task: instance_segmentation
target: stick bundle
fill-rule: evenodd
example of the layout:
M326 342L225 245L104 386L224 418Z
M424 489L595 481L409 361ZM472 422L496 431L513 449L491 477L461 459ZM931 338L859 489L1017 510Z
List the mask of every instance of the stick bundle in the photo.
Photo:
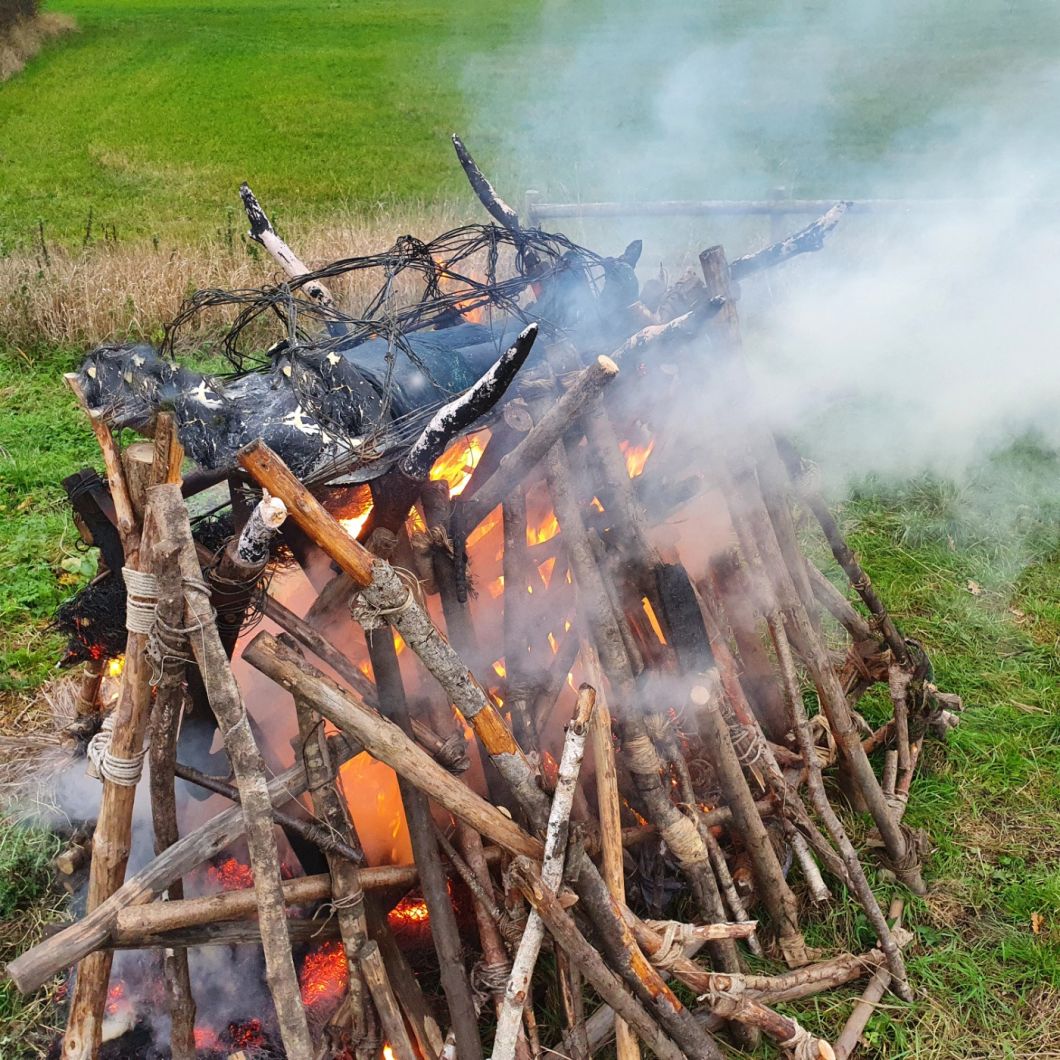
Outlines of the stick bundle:
M657 525L673 507L649 501L624 437L638 390L633 358L673 360L713 421L725 424L721 380L744 380L735 280L818 246L843 213L839 206L801 234L729 264L719 247L702 255L703 284L686 284L682 314L653 317L613 342L613 356L580 356L577 345L523 326L491 370L432 417L404 456L373 481L373 507L360 540L330 514L328 489L308 485L261 439L239 451L240 516L229 543L204 567L178 485L180 453L169 417L155 423L155 443L123 463L108 425L94 413L129 584L128 639L119 702L96 747L104 790L92 849L87 916L13 960L7 972L23 991L80 961L62 1056L90 1058L98 1054L113 949L160 946L175 1058L194 1058L195 950L187 947L243 940L260 944L277 1033L289 1057L374 1056L531 1058L543 1046L535 1008L553 984L564 1004L567 1055L589 1057L613 1031L619 1056L722 1057L725 1032L745 1050L765 1035L798 1060L834 1057L830 1043L769 1006L873 974L873 995L910 993L900 943L881 909L843 818L866 811L886 867L911 891L923 890L916 835L901 820L923 735L956 705L935 688L793 453L753 417L709 440L656 436L659 450L678 449L696 484L679 501L695 519L704 493L728 520L718 545L690 560ZM289 609L276 593L261 608L284 634L258 633L241 658L270 681L297 734L296 766L268 783L263 723L236 680L231 657L279 532L312 578L331 563L326 605ZM342 760L361 750L396 772L416 867L366 866L354 817L361 807L336 772ZM343 952L341 998L325 1027L310 1017L298 965L315 936L289 910L321 903ZM839 900L859 903L879 936L873 952L820 960L802 938L807 908ZM417 885L440 965L440 993L414 969L392 933L383 894ZM336 299L278 236L247 186L242 187L253 235L320 308L330 342L345 335ZM240 836L246 839L254 891L185 899L182 880ZM182 721L200 698L215 717L231 775L217 777L180 762ZM155 860L125 880L134 793L149 728ZM496 429L462 496L430 478L431 466L465 431L486 422ZM796 530L801 511L813 516L867 616L805 559ZM181 835L179 777L238 801L199 830ZM866 738L856 700L873 681L888 685L895 720ZM458 155L483 203L510 233L527 236L458 139ZM503 551L496 603L468 593L486 539ZM747 974L740 942L789 968L775 976ZM276 827L282 827L307 874L283 880ZM835 769L851 806L837 809L824 773ZM81 712L95 711L98 668L88 676ZM345 606L362 632L326 624ZM528 250L517 266L539 278L543 262ZM437 627L424 584L438 594L445 631ZM697 993L693 1010L677 998L671 980ZM479 1020L486 1001L496 1013L495 1030ZM589 737L593 775L580 776ZM836 635L850 636L849 653L835 652ZM871 755L891 762L881 782ZM583 981L600 1003L587 1013ZM473 918L458 915L465 888ZM539 281L541 301L557 293Z

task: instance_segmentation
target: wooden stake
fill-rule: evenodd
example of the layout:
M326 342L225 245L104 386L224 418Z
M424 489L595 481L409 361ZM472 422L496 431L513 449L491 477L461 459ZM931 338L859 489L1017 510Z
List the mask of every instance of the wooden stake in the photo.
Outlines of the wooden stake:
M573 719L568 727L547 829L541 879L543 886L553 892L558 890L562 876L571 807L596 698L595 690L587 685L581 685ZM514 960L497 1026L491 1060L513 1060L529 984L532 977L545 932L544 923L535 913L531 914Z
M582 643L582 660L590 680L598 690L596 708L592 723L592 746L595 768L601 843L601 870L605 882L616 903L625 904L625 873L621 835L621 809L610 711L602 691L603 684L596 650L589 641ZM640 1060L640 1049L634 1032L624 1020L616 1017L615 1026L617 1060Z
M376 1007L384 1033L396 1060L418 1060L407 1031L396 999L391 988L379 951L379 945L371 939L363 945L358 955L361 970Z

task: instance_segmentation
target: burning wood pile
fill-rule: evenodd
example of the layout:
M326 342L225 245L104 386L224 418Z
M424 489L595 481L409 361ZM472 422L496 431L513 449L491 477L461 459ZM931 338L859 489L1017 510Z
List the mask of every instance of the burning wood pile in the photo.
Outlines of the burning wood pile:
M84 661L78 717L67 734L102 782L84 916L13 960L6 971L23 992L76 965L62 1058L100 1056L115 950L144 949L156 990L140 989L143 1006L168 1011L166 1034L113 1042L116 1056L366 1058L594 1056L613 1036L619 1057L722 1057L728 1040L750 1051L763 1035L799 1059L850 1054L872 1005L860 1006L835 1047L772 1006L870 976L866 997L910 996L898 902L887 919L865 875L866 853L910 891L922 893L921 840L901 819L924 736L952 725L959 702L935 689L926 655L897 629L795 452L757 417L741 349L738 281L821 244L844 204L791 238L730 262L719 246L700 255L701 276L637 286L637 243L612 259L521 224L454 137L471 185L496 221L310 272L277 234L247 186L242 192L253 236L286 272L286 281L261 291L199 292L168 331L167 354L192 316L223 305L235 314L224 347L238 372L222 383L143 348L101 348L70 379L101 445L107 483L88 470L67 481L82 536L99 547L108 572L65 610L73 661ZM197 984L198 947L241 945L261 955L271 1007L197 1022L211 998ZM365 855L371 797L345 772L351 760L380 762L395 771L412 865ZM879 941L869 952L821 955L805 944L804 907L847 900L861 907ZM867 613L854 606L808 558L799 540L812 518ZM155 856L127 875L137 791L147 788ZM859 699L876 684L887 686L894 716L875 730L858 714ZM375 269L384 279L355 315L343 309L340 286ZM233 803L197 825L184 812L188 785ZM832 803L840 798L875 827L859 852ZM295 763L269 777L283 725L294 735ZM779 974L749 974L741 948L785 963ZM274 318L282 334L264 357L245 352ZM119 450L115 431L130 426L151 439ZM566 1026L546 1026L545 1010L555 995ZM204 515L193 499L227 491Z

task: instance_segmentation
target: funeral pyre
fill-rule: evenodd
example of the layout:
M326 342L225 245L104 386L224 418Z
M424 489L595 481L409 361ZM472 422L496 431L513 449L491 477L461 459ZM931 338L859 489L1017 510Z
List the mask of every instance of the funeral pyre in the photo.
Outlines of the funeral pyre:
M31 991L75 966L59 1056L287 1057L591 1057L613 1038L618 1057L719 1057L767 1038L797 1058L849 1055L873 1005L861 1005L834 1044L773 1007L869 976L868 998L910 997L899 899L886 914L866 877L866 861L895 887L921 894L923 838L902 821L924 737L955 724L959 700L936 689L925 651L898 630L794 448L760 416L740 343L739 283L823 243L845 203L789 238L730 262L718 245L702 251L698 275L637 283L638 242L611 258L520 223L455 137L458 158L493 221L310 271L276 232L248 186L241 189L253 236L284 271L283 281L259 290L197 292L169 328L162 348L103 346L68 378L100 443L106 478L87 468L66 481L79 531L100 552L102 574L58 615L83 676L67 743L103 785L98 811L63 858L88 877L85 915L18 957L6 969L19 990ZM860 907L877 940L868 952L815 953L803 938L807 910L830 903ZM200 373L176 360L189 321L226 311L228 375ZM873 729L857 709L874 685L885 687L893 716ZM153 851L127 871L135 823L149 830ZM747 954L787 965L767 974L748 971ZM218 986L216 952L240 955ZM836 561L830 578L809 559L810 548ZM846 826L856 816L869 838L857 848ZM127 427L149 439L118 448Z

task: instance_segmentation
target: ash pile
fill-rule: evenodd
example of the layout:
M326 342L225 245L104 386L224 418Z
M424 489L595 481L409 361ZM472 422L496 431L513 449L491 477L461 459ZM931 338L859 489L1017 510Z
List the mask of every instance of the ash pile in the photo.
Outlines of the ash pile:
M759 412L740 340L739 285L822 245L845 211L843 202L792 237L732 260L716 245L678 282L637 281L639 242L608 258L552 233L525 228L454 137L458 158L492 221L310 271L278 234L247 185L241 191L253 236L283 270L283 281L257 290L197 292L169 327L162 348L103 346L68 378L99 441L106 475L88 468L66 481L79 531L101 553L101 577L60 610L79 693L65 743L102 785L101 803L65 858L86 882L84 915L9 963L8 976L25 993L74 968L58 1056L389 1058L593 1056L614 1040L618 1057L709 1058L774 1046L799 1059L850 1055L873 1006L888 990L911 1000L900 897L883 910L865 868L895 892L923 893L924 838L902 821L924 739L956 724L959 699L936 689L923 647L902 635L823 500L810 468ZM775 1007L866 978L866 1000L834 1043ZM868 952L816 952L804 928L827 905L861 910L877 940ZM177 361L189 323L225 313L227 373L203 373ZM202 969L218 947L241 952L242 1008L223 1011ZM363 778L385 766L395 785L396 824L382 847L375 839L383 803ZM861 699L880 685L892 715L874 728L858 712ZM112 976L115 954L137 953L136 978ZM129 852L142 826L151 852L130 866ZM118 447L129 427L145 439ZM824 573L809 556L832 556Z

